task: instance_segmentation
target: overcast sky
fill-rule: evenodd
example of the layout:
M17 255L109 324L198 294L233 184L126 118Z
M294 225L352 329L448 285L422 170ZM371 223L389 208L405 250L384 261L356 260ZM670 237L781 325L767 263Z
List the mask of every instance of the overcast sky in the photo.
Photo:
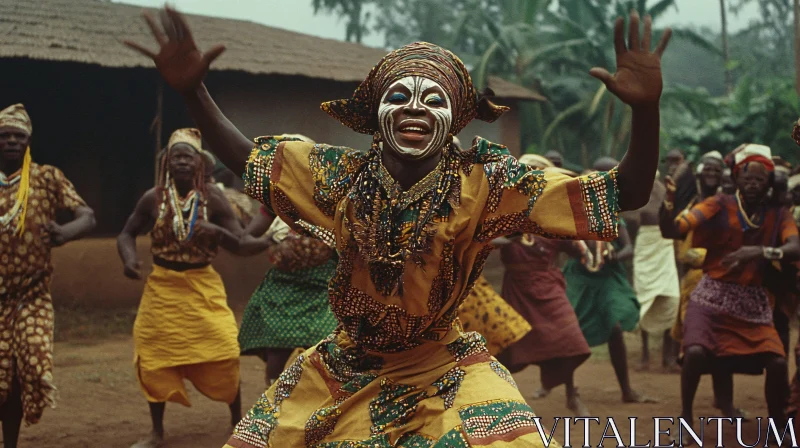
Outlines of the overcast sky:
M254 21L263 24L327 38L344 39L344 24L336 17L322 14L315 16L313 11L312 0L171 0L170 4L174 5L180 10L190 13ZM719 0L677 0L678 10L672 10L660 21L659 26L674 25L688 25L705 26L716 29L720 28ZM732 32L747 25L757 14L757 7L753 5L744 10L737 16L729 14L729 21ZM116 2L155 7L164 5L164 0L112 0ZM381 36L371 35L365 39L364 44L372 46L382 46L383 42Z

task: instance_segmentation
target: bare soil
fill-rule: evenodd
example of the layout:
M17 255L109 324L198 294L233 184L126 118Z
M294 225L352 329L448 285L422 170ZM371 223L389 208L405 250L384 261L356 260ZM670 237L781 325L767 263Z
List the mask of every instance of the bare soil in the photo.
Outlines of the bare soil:
M95 343L79 341L57 343L55 353L56 367L55 376L59 390L58 408L47 410L40 424L23 429L21 447L83 448L88 447L127 447L148 433L150 425L147 405L137 385L132 367L132 340L128 337L113 336ZM675 417L680 411L679 375L654 372L632 372L634 386L640 391L659 399L659 404L621 404L618 386L604 348L599 348L594 356L577 370L577 380L581 396L593 415L600 418L615 417L625 444L630 442L629 417L639 417L636 433L637 443L644 444L653 439L652 417ZM222 447L229 433L228 412L226 405L210 401L195 391L190 389L193 406L188 408L173 404L168 405L166 420L168 447L179 448ZM766 409L763 398L763 376L738 376L736 380L736 404L747 409L752 417L766 415ZM242 360L243 406L247 407L256 401L263 389L263 363L256 358L248 357ZM558 388L547 398L529 401L545 425L552 425L554 417L571 416L565 405L564 388ZM714 416L710 379L704 378L699 390L695 408L697 416ZM530 397L539 386L537 367L532 367L515 376L525 397ZM748 422L744 428L745 443L753 444L758 438L757 422ZM583 445L583 423L572 426L572 441L575 446ZM604 428L593 424L590 428L590 444L597 447ZM726 425L724 446L735 446L736 435L733 425ZM636 335L628 335L631 360L636 359L638 345ZM709 426L705 446L714 446L716 428ZM555 435L563 441L563 422ZM608 439L605 445L615 446L614 439Z

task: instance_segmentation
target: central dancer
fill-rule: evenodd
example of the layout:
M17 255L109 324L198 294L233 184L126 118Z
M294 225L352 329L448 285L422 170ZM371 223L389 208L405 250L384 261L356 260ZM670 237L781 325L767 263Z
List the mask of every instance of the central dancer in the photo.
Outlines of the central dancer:
M658 161L659 131L659 102L662 86L660 59L670 35L667 31L655 51L651 51L651 20L645 19L645 33L640 41L640 18L633 12L629 42L625 43L623 18L615 26L617 74L598 68L590 72L633 110L631 145L619 168L578 178L539 171L518 163L504 147L477 137L470 148L459 152L451 141L473 118L494 122L506 109L477 94L465 65L452 52L428 43L413 43L390 53L376 65L350 99L323 103L323 110L353 130L375 136L369 152L262 136L252 145L221 112L202 83L210 65L225 49L220 45L204 53L199 51L183 16L167 8L160 28L150 16L146 18L161 48L156 53L129 41L130 45L152 58L167 83L180 93L210 146L230 169L245 176L246 190L296 230L328 240L341 256L329 289L331 308L341 325L333 334L297 358L238 425L227 446L242 448L274 446L544 446L532 413L506 369L489 355L479 334L462 332L457 317L459 305L480 275L494 237L525 232L565 238L615 239L619 209L637 209L647 202Z

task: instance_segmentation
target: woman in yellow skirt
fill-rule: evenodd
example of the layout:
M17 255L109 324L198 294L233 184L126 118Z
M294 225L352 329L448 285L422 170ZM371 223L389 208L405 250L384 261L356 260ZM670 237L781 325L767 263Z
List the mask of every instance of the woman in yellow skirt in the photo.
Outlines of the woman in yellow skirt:
M166 401L191 406L183 380L187 379L206 397L229 404L232 425L242 419L239 391L239 359L238 330L233 313L227 304L227 298L222 279L210 264L217 253L219 245L237 252L242 250L237 235L243 230L231 207L220 190L205 181L202 165L200 132L195 129L181 129L173 132L162 158L159 185L145 193L117 239L126 277L141 279L134 238L151 226L151 252L153 256L153 271L147 278L134 327L135 368L140 387L149 403L153 426L152 435L133 446L143 448L159 446L164 438L163 420ZM261 242L254 239L249 241L252 246Z
M324 103L323 110L355 131L373 135L373 146L367 151L267 137L255 138L255 147L224 117L201 82L210 64L225 48L219 46L204 54L198 50L183 17L168 8L163 31L149 19L161 47L157 55L137 44L130 44L152 58L168 84L179 91L221 161L245 178L246 192L263 203L296 230L331 241L341 258L329 287L330 307L340 323L336 332L300 356L263 395L238 426L227 445L236 448L289 447L470 447L542 447L547 436L537 431L537 419L506 369L490 355L480 334L463 332L457 318L459 306L479 277L496 237L524 233L583 239L615 239L619 208L634 209L646 204L658 160L659 117L658 106L661 89L660 56L666 44L665 38L654 53L639 42L639 16L632 16L631 50L617 44L619 73L616 78L602 68L592 72L625 102L633 106L632 146L617 170L576 178L540 171L518 163L505 147L478 137L467 150L457 150L451 140L474 118L492 122L507 110L477 93L465 65L451 52L429 43L415 43L392 52L379 62L350 99ZM623 19L616 26L617 43L624 42ZM650 25L642 41L650 47Z

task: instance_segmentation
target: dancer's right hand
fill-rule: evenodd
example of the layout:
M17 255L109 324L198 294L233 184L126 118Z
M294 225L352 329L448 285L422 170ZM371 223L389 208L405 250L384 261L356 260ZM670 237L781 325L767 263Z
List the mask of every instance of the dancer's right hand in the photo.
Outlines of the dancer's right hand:
M211 63L225 51L225 47L221 45L214 46L205 53L200 51L183 16L175 10L167 6L161 13L161 26L159 26L150 14L144 12L144 17L155 39L159 45L159 49L157 53L135 42L126 40L124 43L131 48L152 59L164 80L174 89L182 94L187 94L196 90L201 84L209 69Z
M126 263L124 266L124 274L127 278L135 280L139 280L142 278L141 273L141 264L139 261L135 261L132 263Z

